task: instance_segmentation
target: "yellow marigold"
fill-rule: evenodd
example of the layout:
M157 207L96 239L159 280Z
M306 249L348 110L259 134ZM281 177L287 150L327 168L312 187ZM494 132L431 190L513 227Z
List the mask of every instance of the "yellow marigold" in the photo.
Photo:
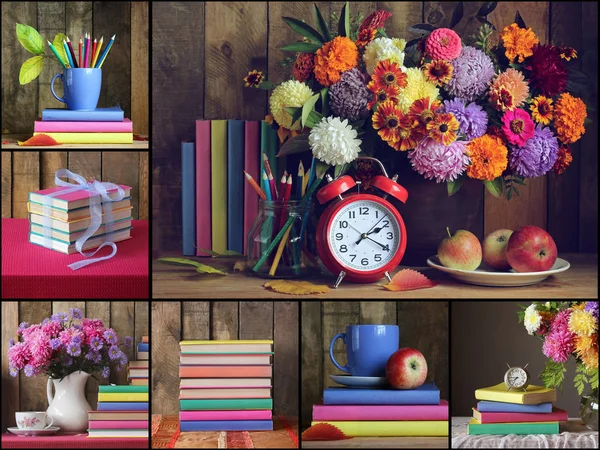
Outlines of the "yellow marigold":
M339 36L324 44L315 54L315 66L314 71L317 81L324 86L329 86L339 81L341 74L342 73L357 66L359 56L358 49L355 43L347 37Z
M590 313L585 311L574 309L571 314L569 318L569 330L579 336L591 336L597 332L598 322L596 318Z
M530 105L531 115L535 122L540 123L544 125L548 125L553 118L553 105L552 107L553 100L544 96L540 95L532 99L532 104Z
M570 94L565 92L561 94L554 107L554 114L555 126L558 137L565 144L573 143L580 139L581 135L585 133L584 121L587 116L586 104L580 98L574 97Z
M471 178L482 180L492 180L500 176L507 166L508 161L507 157L508 153L507 147L503 144L501 139L495 136L486 134L473 140L467 146L467 151L471 160L471 164L467 168L467 175Z
M589 369L597 369L598 367L598 349L597 347L593 347L588 351L582 355L581 354L581 359L586 367Z
M493 80L489 89L489 98L490 102L495 109L499 111L511 111L521 106L525 101L529 94L529 87L521 72L512 68L510 68L499 74Z
M417 100L424 98L428 98L432 104L437 98L439 94L439 89L433 84L427 80L425 74L418 68L409 68L406 70L407 80L407 84L405 88L401 90L398 97L400 106L404 114L407 114L412 104Z
M532 55L534 45L538 44L539 40L531 28L524 29L519 27L515 22L509 26L505 27L500 34L505 50L505 54L512 64L518 57L518 62L522 63L524 59Z

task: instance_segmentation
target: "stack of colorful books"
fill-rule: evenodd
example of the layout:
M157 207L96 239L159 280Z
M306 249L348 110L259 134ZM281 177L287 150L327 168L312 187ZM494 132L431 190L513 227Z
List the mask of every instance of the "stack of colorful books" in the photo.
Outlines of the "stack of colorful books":
M559 421L566 421L568 417L567 412L552 405L556 400L556 390L539 386L528 386L525 391L521 390L508 390L504 382L497 385L476 390L475 396L478 401L477 408L473 408L473 417L468 425L468 435L490 434L501 435L515 434L519 435L540 434L559 434Z
M328 423L338 428L348 436L355 437L389 437L412 436L448 436L448 402L440 399L440 391L432 382L410 390L401 390L389 388L351 388L331 387L324 389L323 405L313 405L313 425L320 423Z
M56 251L67 254L76 253L75 243L87 230L91 223L90 208L90 191L83 189L61 195L59 191L67 191L68 187L54 187L29 193L28 207L30 227L29 242L43 247L46 239L44 228L45 223L50 227L48 239L50 239L51 248ZM83 247L84 251L100 246L109 236L111 242L118 242L131 238L132 223L131 187L123 185L119 186L125 191L125 196L122 201L111 202L113 224L107 229L103 213L101 227L88 239ZM44 199L52 193L50 215L44 213ZM108 195L112 198L116 198L117 190L108 190Z
M271 361L273 340L213 341L182 341L180 347L180 428L181 432L192 431L260 431L273 429L272 414L273 401L271 395L272 366Z
M130 384L136 386L149 386L149 368L148 364L149 344L148 336L142 337L142 342L137 344L137 360L130 360L128 366L128 379Z
M103 437L110 438L148 438L148 386L110 385L106 386L102 385L99 389L98 402L98 411L89 411L89 422L88 437L97 438Z
M50 136L60 144L131 144L133 140L133 125L130 119L124 118L124 113L120 106L109 108L98 108L92 111L82 111L63 109L43 109L41 121L35 121L34 128L34 136L42 134Z

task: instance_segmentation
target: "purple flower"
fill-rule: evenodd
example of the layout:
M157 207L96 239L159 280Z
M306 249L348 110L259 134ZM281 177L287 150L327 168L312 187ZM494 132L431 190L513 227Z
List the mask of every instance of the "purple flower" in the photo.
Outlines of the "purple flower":
M100 353L99 352L91 351L86 354L86 359L88 359L92 361L97 364L100 363L100 362L102 358Z
M110 372L110 368L107 366L103 368L102 374L103 378L109 378Z
M54 338L49 341L50 346L53 350L57 350L61 345L61 340L58 338Z
M598 318L599 308L599 302L597 301L587 301L583 311L590 312L594 317Z
M79 335L75 335L71 338L71 342L74 343L81 344L82 342L81 336Z
M453 76L447 85L447 90L451 97L456 97L471 102L484 93L488 87L488 84L494 75L494 67L491 59L482 51L473 47L464 46L459 57L451 61L454 67Z
M120 354L122 353L118 347L119 346L114 345L109 348L108 353L109 357L111 360L115 360L120 358Z
M70 357L66 357L64 361L65 366L71 366L73 363L73 359Z
M32 377L34 374L34 369L32 365L28 364L24 367L24 372L27 377Z
M90 346L93 350L97 350L97 351L103 348L103 344L102 340L98 337L93 337L90 341Z
M82 330L83 327L79 324L73 324L71 327L78 330Z
M109 328L103 334L104 339L110 344L114 345L117 344L117 338L116 334L113 329Z
M133 340L132 337L128 336L127 335L124 339L124 345L129 348L131 348L133 344Z
M443 108L446 113L451 113L455 116L459 123L459 132L465 135L469 141L471 140L484 135L486 132L488 121L488 115L482 107L473 102L466 106L464 101L458 98L451 100L445 100Z
M52 321L63 323L67 322L68 318L68 316L66 313L62 312L58 313L56 313L51 316Z
M9 373L12 377L16 377L18 375L18 371L14 366L10 366L9 369Z
M71 317L74 319L81 319L83 318L83 314L81 310L78 308L70 308L69 312L70 312Z
M48 323L49 321L50 323L50 319L49 318L45 318L42 322L41 325L44 325Z
M9 348L10 348L15 345L15 340L12 338L10 338L9 341Z
M75 342L71 341L67 346L67 353L72 356L79 356L81 353L81 347L80 343Z
M459 177L464 171L470 160L466 153L466 141L455 141L450 146L445 146L430 138L426 138L418 144L414 151L409 152L408 157L411 160L412 168L427 179L436 179L437 184L444 181L452 181Z
M127 365L128 361L128 357L124 354L126 353L121 352L120 360L119 361L119 365L123 366Z
M28 327L29 327L29 323L27 322L21 322L18 327L18 330L22 330Z
M329 90L330 107L336 116L353 120L364 119L370 114L366 108L372 94L366 87L366 82L365 77L358 69L354 68L343 73L339 81L331 86Z
M554 165L558 156L558 150L559 144L557 139L552 133L550 129L539 124L536 127L534 136L526 141L525 145L521 147L513 147L509 154L509 166L521 176L529 178L537 177L546 174Z

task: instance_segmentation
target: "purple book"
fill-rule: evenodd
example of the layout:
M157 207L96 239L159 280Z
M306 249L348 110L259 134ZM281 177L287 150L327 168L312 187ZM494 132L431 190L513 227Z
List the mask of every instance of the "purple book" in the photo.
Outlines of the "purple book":
M148 402L98 402L98 411L148 411Z

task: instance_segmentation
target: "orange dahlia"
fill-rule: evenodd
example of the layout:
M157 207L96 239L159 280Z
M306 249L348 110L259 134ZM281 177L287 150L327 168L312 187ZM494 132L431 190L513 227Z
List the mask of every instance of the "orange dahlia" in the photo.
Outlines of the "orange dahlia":
M442 60L433 60L432 62L425 64L422 68L425 74L426 79L432 83L436 86L441 86L449 82L452 78L454 67L448 61Z
M509 26L505 27L500 34L505 50L505 54L511 63L515 61L518 57L518 62L522 63L524 59L532 55L534 45L538 44L539 40L531 28L524 29L519 27L515 22Z
M418 134L415 129L415 123L411 118L403 114L399 106L392 101L387 101L380 104L372 119L373 128L378 131L378 135L389 145L397 150L404 151L413 148L417 145Z
M553 105L552 107L553 100L541 95L534 98L530 107L532 117L537 123L541 123L544 125L548 125L553 118Z
M357 46L352 40L347 37L339 36L324 44L321 48L316 51L314 72L317 80L322 85L327 87L339 81L341 74L342 73L357 66L359 57Z
M586 104L580 98L574 97L570 94L565 92L557 100L554 108L555 126L557 135L560 141L566 144L573 143L580 139L581 135L585 133L584 121L587 116Z
M360 31L357 37L356 44L358 48L363 48L368 44L374 39L375 39L377 33L377 29L373 28L367 28Z
M391 85L387 86L383 85L384 86L371 86L370 90L373 94L371 101L369 101L367 105L367 109L372 109L375 104L380 103L380 104L387 101L391 101L395 104L399 102L398 96L400 92L400 88L395 85Z
M436 100L432 102L429 97L425 97L414 102L410 107L408 113L409 116L418 123L417 127L419 132L423 135L427 135L427 124L434 119L436 113L442 105L440 101Z
M376 64L371 80L367 86L370 89L375 86L379 87L383 86L396 85L401 88L405 88L407 85L407 75L400 69L400 65L395 62L391 62L387 59L379 62Z
M467 167L467 175L471 178L490 181L500 176L507 167L508 159L508 150L500 138L486 134L471 141L467 146L467 150L471 160L471 165Z
M558 50L561 58L567 61L569 61L578 57L578 55L576 49L570 47L562 46L557 48L559 49Z
M490 102L495 109L499 111L510 111L522 105L529 95L529 87L521 72L512 68L510 68L499 74L494 78L489 89L489 98Z
M558 156L556 161L552 169L557 175L562 174L569 166L573 159L571 151L566 147L560 147L558 151Z
M255 70L251 70L253 71L249 71L246 77L244 77L245 87L252 87L257 88L262 82L264 80L264 76L262 72Z
M427 123L426 128L429 134L429 136L437 142L447 146L449 145L457 139L457 133L459 129L459 123L455 116L451 113L443 113L439 114L436 114L434 118Z

